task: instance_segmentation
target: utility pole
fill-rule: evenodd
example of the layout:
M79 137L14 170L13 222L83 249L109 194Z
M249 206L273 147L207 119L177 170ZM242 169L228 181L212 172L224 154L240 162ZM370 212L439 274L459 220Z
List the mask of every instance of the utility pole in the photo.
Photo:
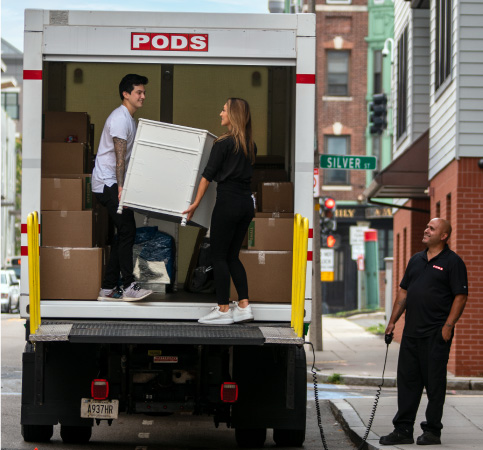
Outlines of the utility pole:
M313 212L313 258L312 265L313 269L312 278L312 296L311 323L309 331L310 339L316 351L323 351L322 332L322 298L320 260L320 223L319 198L314 195ZM317 102L315 108L315 121L314 125L315 129L314 162L314 167L320 167L317 140L317 130L318 126L317 113ZM315 0L308 0L308 13L315 13Z

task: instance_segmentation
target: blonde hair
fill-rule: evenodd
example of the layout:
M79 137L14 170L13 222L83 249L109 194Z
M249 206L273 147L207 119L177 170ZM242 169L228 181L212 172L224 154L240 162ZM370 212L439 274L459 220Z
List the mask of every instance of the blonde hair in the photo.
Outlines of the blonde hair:
M228 132L219 137L217 140L222 140L232 136L235 142L235 153L237 153L241 148L245 156L250 160L251 164L254 164L255 158L254 143L252 135L251 116L249 105L244 99L236 98L229 98L226 103L227 107L227 114L231 127Z

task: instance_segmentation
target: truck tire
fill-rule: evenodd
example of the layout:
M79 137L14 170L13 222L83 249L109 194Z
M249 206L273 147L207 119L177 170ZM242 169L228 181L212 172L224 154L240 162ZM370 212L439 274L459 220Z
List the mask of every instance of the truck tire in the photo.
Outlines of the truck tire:
M49 442L53 434L53 425L21 425L21 433L23 437L25 442Z
M258 448L263 447L266 439L266 428L256 429L245 429L235 428L235 438L238 446L242 448Z
M284 447L302 447L305 440L305 429L294 430L286 429L273 429L273 439L277 446Z
M90 441L92 431L92 426L77 426L61 425L60 434L62 439L64 443L75 444L84 444Z

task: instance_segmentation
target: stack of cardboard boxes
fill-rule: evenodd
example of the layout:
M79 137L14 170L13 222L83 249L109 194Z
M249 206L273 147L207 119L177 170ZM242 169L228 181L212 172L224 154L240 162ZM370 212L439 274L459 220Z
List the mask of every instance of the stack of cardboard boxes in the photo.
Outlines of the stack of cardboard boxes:
M257 204L257 210L247 232L247 249L240 252L240 258L247 273L249 292L250 302L268 302L289 303L291 299L292 273L293 230L294 204L294 192L293 183L285 181L259 181L256 192ZM287 177L285 172L278 169L269 170L262 176L278 179ZM232 283L231 294L232 300L238 300L237 294Z
M42 146L41 213L41 236L40 265L41 299L73 299L96 300L99 292L104 264L104 247L106 243L108 222L106 210L95 203L91 190L92 150L89 117L87 113L73 112L45 112Z

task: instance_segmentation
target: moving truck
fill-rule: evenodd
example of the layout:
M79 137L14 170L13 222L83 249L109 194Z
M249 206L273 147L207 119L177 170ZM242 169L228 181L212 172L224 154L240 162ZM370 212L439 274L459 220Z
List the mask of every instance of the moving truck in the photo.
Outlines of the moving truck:
M25 441L49 441L56 425L65 443L89 442L93 426L116 425L117 418L125 414L170 414L211 415L217 427L221 422L234 429L237 442L242 447L263 446L267 429L273 429L274 441L281 445L302 445L305 438L306 390L306 360L302 337L291 328L293 217L297 213L312 220L315 93L315 15L308 14L226 14L25 10L22 200L22 279L20 311L27 324L26 343L23 359L21 426ZM146 102L134 117L152 122L207 131L215 137L223 133L218 116L228 97L244 97L250 104L258 152L253 181L257 212L241 257L248 272L250 296L255 322L225 326L202 326L195 321L217 303L211 289L193 289L192 279L206 241L206 229L192 226L181 227L180 221L136 211L138 229L154 230L172 238L171 271L163 287L142 302L96 302L109 245L105 212L90 194L90 175L96 150L105 119L120 102L117 90L120 79L129 72L148 76ZM30 286L27 217L34 211L39 212L40 270L40 327L31 330L33 290ZM309 225L303 320L308 326L311 308L312 237ZM161 201L173 192L158 192Z

